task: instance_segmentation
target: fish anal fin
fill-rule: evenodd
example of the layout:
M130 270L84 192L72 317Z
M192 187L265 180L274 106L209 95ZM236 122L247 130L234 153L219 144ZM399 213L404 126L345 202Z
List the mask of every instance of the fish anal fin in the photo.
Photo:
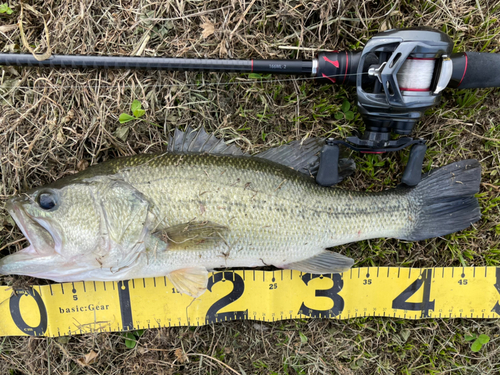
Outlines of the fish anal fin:
M336 273L341 273L350 269L354 263L353 259L332 251L324 250L318 254L304 260L283 265L282 268L297 270L307 273L319 274Z
M197 267L192 267L180 269L170 272L167 276L177 290L182 294L186 294L194 298L196 298L200 296L206 291L208 282L208 272L206 268L202 266L195 266Z
M168 250L199 250L206 247L212 246L224 240L224 235L228 232L228 228L219 224L207 221L193 221L172 226L156 232L154 234L168 244Z

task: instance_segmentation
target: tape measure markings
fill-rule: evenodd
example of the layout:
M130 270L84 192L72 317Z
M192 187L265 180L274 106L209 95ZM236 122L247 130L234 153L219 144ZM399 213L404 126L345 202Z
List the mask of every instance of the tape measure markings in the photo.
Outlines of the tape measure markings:
M320 275L285 270L271 271L223 271L210 274L206 293L195 300L185 295L181 295L166 278L149 278L112 282L78 282L37 286L27 291L18 291L15 295L8 287L0 287L0 335L12 335L53 336L101 331L123 331L155 327L202 325L221 321L242 320L273 321L298 318L316 318L345 319L371 316L392 317L410 319L453 317L500 318L500 268L485 266L484 277L479 268L469 267L422 269L379 267L350 269L349 273Z

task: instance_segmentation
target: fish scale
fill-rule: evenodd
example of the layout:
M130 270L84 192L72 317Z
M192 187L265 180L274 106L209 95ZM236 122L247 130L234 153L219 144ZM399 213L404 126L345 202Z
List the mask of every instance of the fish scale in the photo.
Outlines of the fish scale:
M128 169L124 174L117 168L117 174L152 200L156 216L164 218L164 222L156 226L167 226L192 221L206 221L216 222L231 228L227 241L229 245L221 244L220 251L225 251L229 248L246 248L252 245L256 250L239 251L239 255L246 258L262 258L265 264L283 263L283 253L290 262L312 256L327 247L331 247L356 239L363 239L373 233L384 236L396 236L404 230L407 223L408 199L394 199L394 193L363 194L319 187L313 180L288 169L280 168L258 159L205 155L169 155L158 157L154 163L141 163L140 157L134 160L140 166L135 170ZM387 210L386 216L381 216L381 207ZM159 174L168 176L162 179L152 177ZM187 258L194 256L186 253ZM201 213L200 206L205 207Z

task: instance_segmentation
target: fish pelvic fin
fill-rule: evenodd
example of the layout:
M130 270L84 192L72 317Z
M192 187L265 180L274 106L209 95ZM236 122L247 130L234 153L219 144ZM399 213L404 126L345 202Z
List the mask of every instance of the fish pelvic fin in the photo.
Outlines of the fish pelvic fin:
M202 266L197 266L195 267L185 268L177 270L170 272L167 276L177 290L182 294L186 294L194 298L196 298L200 296L206 291L208 282L208 272L206 268Z
M441 236L462 230L470 226L481 218L481 213L478 201L474 195L479 192L479 188L481 176L481 166L477 160L471 159L453 163L433 171L426 175L418 185L409 191L409 199L419 206L417 217L409 218L409 224L407 233L398 239L414 241Z
M154 234L168 245L168 250L198 250L211 247L224 240L225 235L229 230L228 228L222 225L208 221L193 221L172 226L156 232Z
M318 254L304 260L283 265L282 268L296 270L308 273L318 274L337 273L347 272L354 264L354 260L350 258L335 252L326 250L324 250Z

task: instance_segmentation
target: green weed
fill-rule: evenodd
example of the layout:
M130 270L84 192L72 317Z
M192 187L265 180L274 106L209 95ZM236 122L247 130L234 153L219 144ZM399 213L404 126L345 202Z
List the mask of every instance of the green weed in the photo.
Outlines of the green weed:
M126 332L121 334L125 339L125 344L128 349L134 349L136 345L139 338L144 334L144 330L137 330L139 331Z
M129 122L134 120L138 120L145 114L145 110L143 108L142 110L142 105L138 100L134 100L131 105L131 111L133 115L125 114L127 113L122 113L119 118L119 121L121 124Z
M2 3L4 4L0 4L0 14L5 14L9 15L13 13L13 10L9 7L7 3Z
M143 121L147 123L156 127L162 127L155 123L150 122L142 118L145 114L146 111L142 108L142 104L138 100L134 100L131 105L131 111L132 115L125 113L120 114L119 119L120 124L124 124L129 122L138 120ZM126 141L130 128L129 126L120 126L115 130L114 135L122 141Z
M344 118L344 116L346 120L350 121L354 119L354 113L351 109L351 105L349 101L345 100L342 105L341 107L341 111L336 113L334 117L336 118L334 119L340 120Z
M479 352L484 344L488 343L490 341L490 337L487 335L483 334L479 335L473 334L471 335L467 335L465 336L465 340L469 342L472 342L471 346L471 350L474 352Z

